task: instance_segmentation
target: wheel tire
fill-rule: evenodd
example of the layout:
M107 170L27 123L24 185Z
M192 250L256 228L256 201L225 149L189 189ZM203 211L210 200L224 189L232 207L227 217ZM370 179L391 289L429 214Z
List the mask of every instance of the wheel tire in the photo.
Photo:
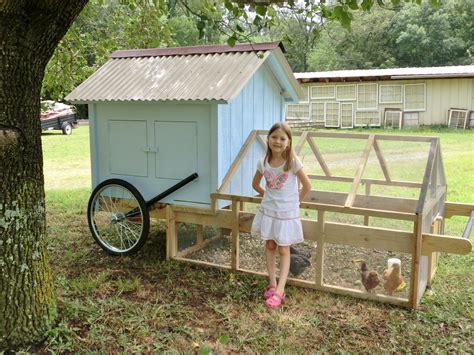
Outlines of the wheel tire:
M73 128L71 124L69 123L64 123L62 127L62 131L64 135L71 135L72 133Z
M143 198L136 188L128 182L118 179L109 179L99 184L92 193L88 203L87 216L90 231L94 239L104 251L112 255L130 255L135 253L142 248L148 236L150 224L149 211Z

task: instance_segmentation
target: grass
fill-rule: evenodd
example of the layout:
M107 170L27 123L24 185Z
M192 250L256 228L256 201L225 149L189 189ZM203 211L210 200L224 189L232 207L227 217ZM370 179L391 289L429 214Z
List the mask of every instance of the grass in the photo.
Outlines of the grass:
M240 352L310 352L314 351L385 352L473 352L472 322L474 317L473 295L474 255L443 255L432 286L432 294L423 297L420 309L413 311L383 304L288 286L286 304L278 311L268 311L263 305L261 293L266 281L249 275L193 266L173 261L164 262L165 233L162 229L154 230L144 247L135 256L116 258L103 253L92 239L86 221L86 206L90 191L88 129L80 126L71 136L43 135L45 166L49 250L55 278L58 309L58 323L49 333L45 342L37 347L21 350L58 353L93 352L196 352L200 354ZM400 131L400 134L440 135L449 190L448 201L473 202L474 180L474 134L470 132L453 132L441 130ZM449 221L446 232L459 235L467 219Z

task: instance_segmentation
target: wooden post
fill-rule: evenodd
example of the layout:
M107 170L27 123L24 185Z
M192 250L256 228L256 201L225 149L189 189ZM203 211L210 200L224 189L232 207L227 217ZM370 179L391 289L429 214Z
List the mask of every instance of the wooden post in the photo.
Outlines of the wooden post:
M365 184L365 194L368 196L370 196L371 187L371 183L367 182ZM369 217L370 216L366 215L364 217L364 224L365 226L369 226L369 221L370 223Z
M167 246L166 251L166 259L168 260L175 257L178 249L177 234L175 216L174 212L171 205L166 205L166 221L167 225L166 232L166 243Z
M320 150L319 149L310 136L307 136L307 140L310 146L323 171L326 177L327 176L331 176L331 174L324 159L321 154Z
M420 266L421 256L422 234L422 230L423 214L417 214L417 218L414 224L413 236L415 240L414 248L412 256L412 264L411 277L410 288L409 303L412 308L417 308L417 303L419 290Z
M196 242L197 245L202 245L204 241L204 226L202 225L197 225L197 229Z
M323 276L324 254L324 244L325 222L325 214L324 210L318 210L318 218L319 228L317 238L316 266L315 273L315 282L317 288L323 286Z
M232 204L232 232L231 255L231 266L232 270L238 270L240 266L239 257L240 250L239 245L239 201L233 199Z
M296 154L298 155L302 149L303 146L306 140L308 132L304 131L300 137L300 140L297 145L296 145L294 149L295 153Z
M428 285L430 285L437 269L439 258L439 252L433 252L427 257L429 258L428 263ZM438 215L434 220L431 227L431 233L436 234L440 234L441 230L442 221L442 217Z
M384 157L380 146L377 139L375 139L374 142L374 148L381 167L386 181L391 181L390 172L389 174L388 166Z

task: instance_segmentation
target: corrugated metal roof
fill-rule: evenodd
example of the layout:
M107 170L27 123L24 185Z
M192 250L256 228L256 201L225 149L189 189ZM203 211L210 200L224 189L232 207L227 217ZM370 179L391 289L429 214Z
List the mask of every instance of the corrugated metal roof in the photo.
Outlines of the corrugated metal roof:
M181 100L196 101L217 101L226 102L238 94L245 84L265 61L272 51L282 53L283 47L277 42L260 44L241 44L234 47L224 46L208 46L120 51L113 53L109 61L100 68L90 77L65 98L70 101L75 102L124 101L177 101ZM289 79L294 81L293 86L298 87L298 83L294 80L290 69Z
M376 79L380 80L391 79L404 79L427 78L439 78L462 77L474 77L474 65L468 66L455 66L433 67L403 68L381 69L357 70L349 70L299 73L295 73L295 77L301 82L322 81L338 81L366 79Z

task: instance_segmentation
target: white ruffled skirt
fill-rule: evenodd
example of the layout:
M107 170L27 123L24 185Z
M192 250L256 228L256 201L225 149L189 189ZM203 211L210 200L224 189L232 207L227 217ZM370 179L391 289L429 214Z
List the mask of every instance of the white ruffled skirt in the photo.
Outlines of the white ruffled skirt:
M254 218L251 230L252 234L257 235L263 240L273 240L280 246L286 246L302 242L304 241L303 231L298 209L289 211L279 212L271 211L260 207Z

